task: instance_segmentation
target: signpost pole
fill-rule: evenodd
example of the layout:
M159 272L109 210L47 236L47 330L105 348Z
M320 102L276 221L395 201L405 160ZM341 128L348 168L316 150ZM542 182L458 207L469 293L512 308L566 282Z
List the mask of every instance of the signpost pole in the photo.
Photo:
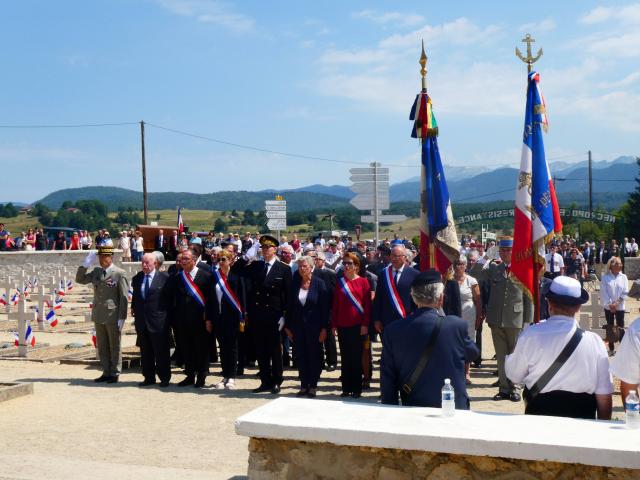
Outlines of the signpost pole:
M376 249L379 244L379 219L378 196L378 182L377 175L378 171L377 169L378 165L377 161L372 163L373 171L373 197L374 213L375 235L375 243Z

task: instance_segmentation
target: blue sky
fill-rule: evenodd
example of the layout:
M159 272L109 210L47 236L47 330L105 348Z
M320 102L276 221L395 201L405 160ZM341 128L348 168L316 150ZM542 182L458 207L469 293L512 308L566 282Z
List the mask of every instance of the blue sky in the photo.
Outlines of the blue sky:
M424 37L429 63L428 85L440 127L440 146L447 171L458 166L519 165L527 67L513 55L525 33L530 32L545 52L537 67L548 109L550 129L545 139L548 158L582 162L591 148L597 161L640 153L640 2L448 2L319 2L182 0L22 1L2 4L0 126L121 123L141 121L233 143L354 163L331 162L279 156L180 135L149 125L146 130L148 190L205 192L242 189L293 188L314 183L348 184L348 169L374 160L390 166L392 183L419 175L418 144L410 135L409 109L419 86L420 39ZM106 184L141 190L139 125L87 128L0 128L0 164L4 172L0 200L33 201L58 188Z

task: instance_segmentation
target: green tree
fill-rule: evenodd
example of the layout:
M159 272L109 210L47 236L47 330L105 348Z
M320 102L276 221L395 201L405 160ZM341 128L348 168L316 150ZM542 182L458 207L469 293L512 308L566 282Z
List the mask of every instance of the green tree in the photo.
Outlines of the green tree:
M17 208L10 202L3 205L0 205L0 217L12 218L17 216L19 212Z
M214 224L214 230L218 232L225 232L227 229L227 223L222 219L224 218L221 217L217 218Z
M627 233L627 236L632 236L638 238L640 235L640 215L638 214L640 211L640 174L635 177L636 187L634 191L630 193L626 205L621 210L624 219L625 229ZM637 166L640 167L640 157L636 157Z

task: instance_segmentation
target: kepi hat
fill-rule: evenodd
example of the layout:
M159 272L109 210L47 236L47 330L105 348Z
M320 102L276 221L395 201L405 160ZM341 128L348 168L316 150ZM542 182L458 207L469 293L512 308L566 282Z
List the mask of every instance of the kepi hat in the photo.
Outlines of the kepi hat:
M279 241L274 237L270 235L262 235L260 238L260 245L262 248L267 247L276 247L276 249L279 245Z
M412 288L419 287L430 284L442 283L442 277L440 273L434 269L430 269L423 272L416 276L411 285Z
M513 237L506 236L500 238L498 244L499 248L513 248Z

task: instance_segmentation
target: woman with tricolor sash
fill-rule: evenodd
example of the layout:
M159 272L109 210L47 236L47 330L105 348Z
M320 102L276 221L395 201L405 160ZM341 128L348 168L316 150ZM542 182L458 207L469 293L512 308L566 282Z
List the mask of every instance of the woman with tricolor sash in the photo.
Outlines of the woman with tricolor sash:
M230 271L235 255L225 249L218 254L218 269L213 271L213 278L215 285L215 294L212 307L211 321L207 321L207 330L211 332L215 325L215 331L220 347L220 353L223 379L213 387L217 389L234 389L238 365L238 335L240 330L244 330L246 299L244 282L242 277Z
M294 344L296 363L299 371L300 387L297 396L315 397L318 383L323 365L323 352L322 347L327 335L329 319L329 300L327 287L321 276L313 275L314 261L311 256L304 256L296 261L298 267L297 272L293 277L285 321L285 332Z
M359 257L352 253L348 253L343 256L342 262L344 275L338 279L338 284L334 293L331 322L331 327L337 331L340 349L341 361L341 367L342 397L350 396L357 398L361 397L363 372L362 361L363 337L367 335L371 314L371 301L370 286L367 279L358 275L360 264Z

